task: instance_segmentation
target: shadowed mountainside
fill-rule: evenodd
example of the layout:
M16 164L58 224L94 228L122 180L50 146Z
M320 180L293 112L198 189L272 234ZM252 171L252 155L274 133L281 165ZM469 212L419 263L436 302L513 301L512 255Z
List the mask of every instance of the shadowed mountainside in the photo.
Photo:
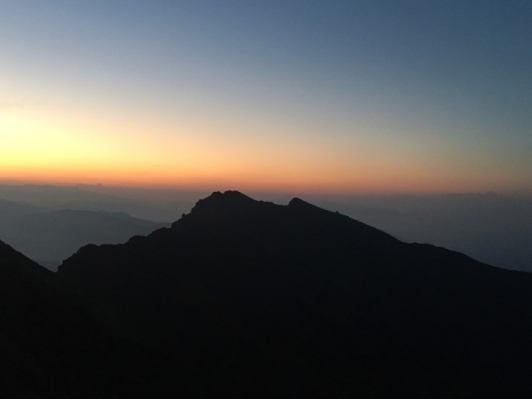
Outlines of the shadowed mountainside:
M65 288L55 274L33 262L4 243L0 242L0 389L2 398L114 398L118 397L143 398L158 394L170 382L175 383L173 376L167 376L166 370L175 369L164 357L138 345L110 334L110 329L97 320L85 301Z
M186 387L198 396L265 397L376 397L408 395L426 397L508 397L532 394L532 348L529 337L532 331L532 275L486 266L461 254L429 245L405 244L376 229L337 213L329 212L294 198L287 207L255 200L236 192L214 193L169 228L160 229L146 237L135 237L123 245L86 246L62 264L57 275L101 310L102 318L115 320L121 333L155 350L170 354L189 371Z

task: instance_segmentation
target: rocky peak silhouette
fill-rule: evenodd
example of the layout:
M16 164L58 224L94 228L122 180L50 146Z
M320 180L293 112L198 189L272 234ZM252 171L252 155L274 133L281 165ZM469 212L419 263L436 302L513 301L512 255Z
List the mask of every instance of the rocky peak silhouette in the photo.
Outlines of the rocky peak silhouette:
M487 266L459 253L429 245L407 244L368 225L295 198L286 206L254 200L236 191L210 194L168 229L161 229L145 237L137 237L123 245L86 247L64 262L57 273L71 288L93 301L139 342L180 359L191 374L185 385L194 390L201 386L207 397L217 395L249 397L305 397L328 392L330 397L397 397L510 396L514 393L532 394L532 348L529 337L532 332L532 275Z

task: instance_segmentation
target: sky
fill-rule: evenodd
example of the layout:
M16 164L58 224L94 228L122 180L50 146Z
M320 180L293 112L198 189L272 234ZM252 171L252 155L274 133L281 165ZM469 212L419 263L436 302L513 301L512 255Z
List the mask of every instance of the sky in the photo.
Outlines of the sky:
M229 1L47 0L7 0L0 2L0 183L100 184L117 186L203 189L357 193L532 192L532 2L526 1L308 0Z

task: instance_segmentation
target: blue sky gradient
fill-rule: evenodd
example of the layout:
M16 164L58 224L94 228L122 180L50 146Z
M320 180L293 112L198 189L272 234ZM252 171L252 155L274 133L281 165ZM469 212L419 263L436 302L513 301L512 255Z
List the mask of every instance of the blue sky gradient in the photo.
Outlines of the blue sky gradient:
M156 184L169 185L255 184L268 188L298 186L312 190L361 191L505 191L532 189L532 3L524 1L254 1L20 1L4 1L0 6L0 88L0 116L35 121L32 127L19 127L16 134L27 141L39 135L54 135L56 130L89 129L72 138L71 151L78 149L89 170L91 163L108 162L118 177L110 182L120 183L113 157L133 166L137 160L147 172L157 175ZM45 160L23 170L13 160L4 162L4 180L32 180L31 168L47 169ZM22 145L7 139L16 123L11 119L0 126L5 151L20 152L19 160L36 156ZM107 175L95 171L63 180L80 183L108 179ZM102 158L90 154L80 135L98 147L107 146L107 155ZM34 180L61 181L58 173L36 174ZM127 177L127 184L149 184L136 172ZM182 162L177 165L169 155L171 147ZM58 168L69 168L74 160L65 160Z

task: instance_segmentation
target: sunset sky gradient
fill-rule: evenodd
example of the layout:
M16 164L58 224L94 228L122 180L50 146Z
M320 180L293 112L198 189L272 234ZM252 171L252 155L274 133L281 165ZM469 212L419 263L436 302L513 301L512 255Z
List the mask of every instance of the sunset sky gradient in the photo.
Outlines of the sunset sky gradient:
M130 186L351 193L364 192L417 192L532 191L532 3L528 1L289 1L139 1L133 0L49 1L16 0L0 2L0 182L72 184L79 183Z

